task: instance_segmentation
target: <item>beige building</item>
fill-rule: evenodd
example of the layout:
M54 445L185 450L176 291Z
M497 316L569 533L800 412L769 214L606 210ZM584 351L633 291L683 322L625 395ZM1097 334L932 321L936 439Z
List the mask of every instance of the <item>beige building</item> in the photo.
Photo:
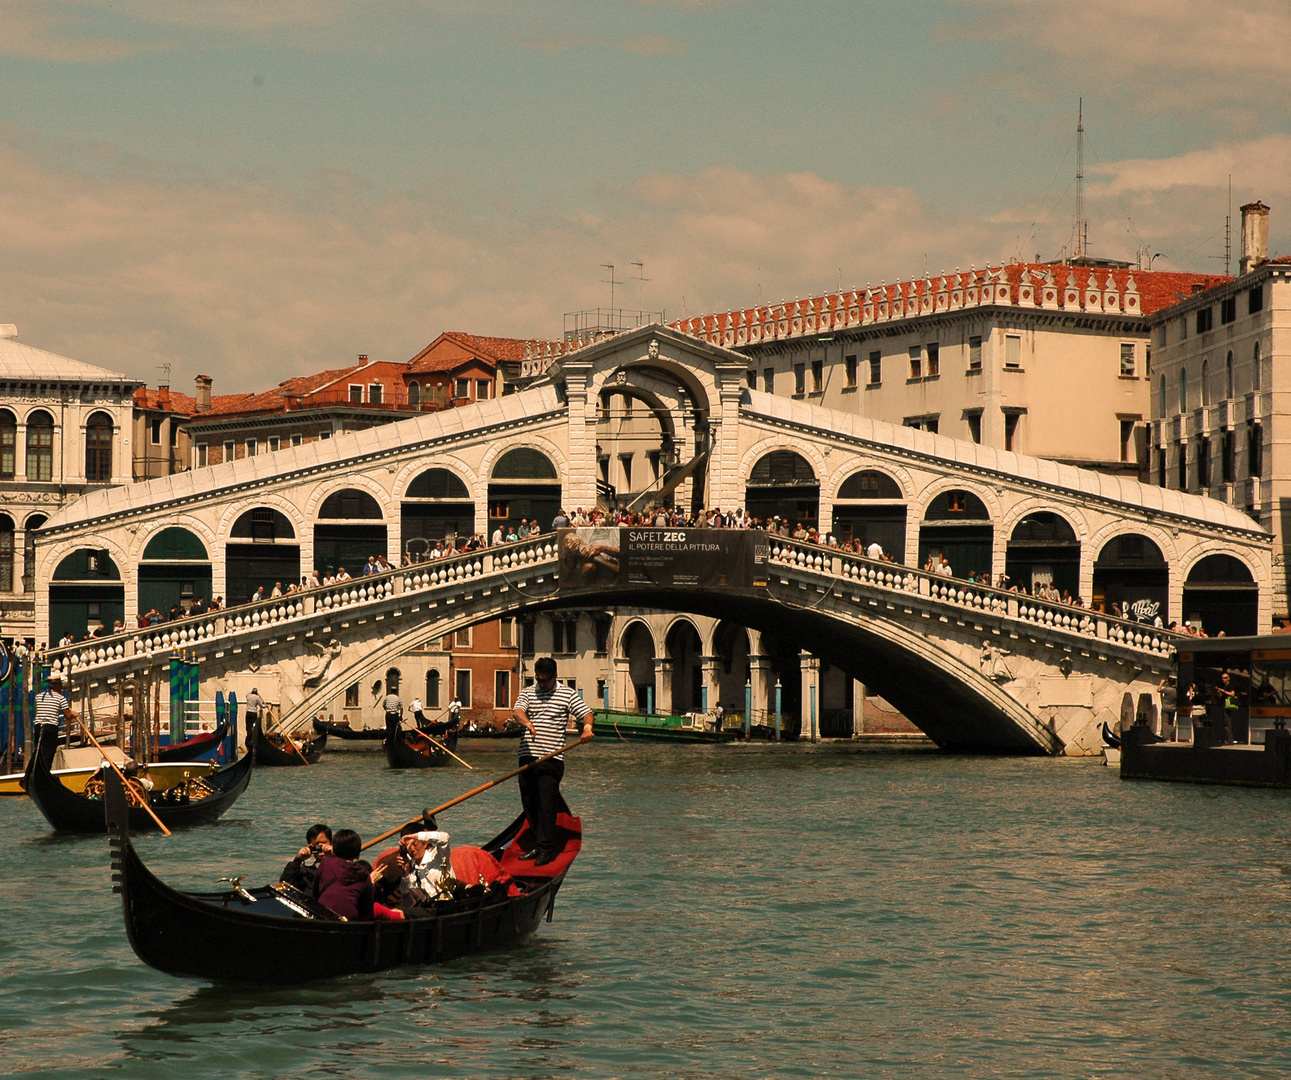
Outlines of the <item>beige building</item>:
M1189 296L1155 314L1151 321L1154 350L1151 411L1152 481L1161 486L1212 496L1245 512L1274 534L1274 616L1288 614L1286 554L1290 533L1286 507L1291 488L1291 426L1287 419L1291 389L1291 257L1268 260L1268 207L1258 202L1242 206L1242 253L1238 277ZM1216 588L1227 583L1238 568L1219 562L1207 570Z

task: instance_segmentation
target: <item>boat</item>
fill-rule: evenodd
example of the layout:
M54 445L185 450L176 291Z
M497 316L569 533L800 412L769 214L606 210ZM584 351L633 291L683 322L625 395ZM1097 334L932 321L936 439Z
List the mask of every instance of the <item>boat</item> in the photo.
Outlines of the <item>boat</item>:
M1121 739L1111 731L1106 722L1103 722L1101 732L1104 745L1103 750L1104 764L1111 767L1119 767L1121 761L1122 747Z
M155 787L148 795L148 804L168 830L213 822L227 812L248 785L255 762L255 753L253 749L236 762L201 777L191 776L168 788ZM27 779L28 795L49 823L58 831L93 834L106 832L103 800L72 791L55 778L48 765L36 757ZM141 804L128 807L127 823L133 831L154 830L157 824ZM108 770L107 775L116 776L115 770Z
M336 740L342 744L355 744L356 749L376 749L385 736L384 728L353 728L347 723L328 722L313 718L312 725L315 736L324 736Z
M594 710L593 734L635 740L682 742L732 742L742 733L735 729L714 730L708 727L705 714L697 713L682 715L642 715L602 710Z
M325 750L328 738L327 734L307 736L302 744L297 744L299 752L285 746L285 736L279 734L269 735L258 722L248 720L248 746L254 745L258 763L265 766L286 767L316 764Z
M199 734L187 740L162 749L157 755L157 762L192 761L216 753L229 732L229 724L227 720L221 720L214 731Z
M1291 788L1291 729L1274 727L1266 731L1264 745L1227 742L1222 723L1194 717L1192 743L1162 741L1146 725L1136 724L1122 739L1120 773L1121 779L1145 779L1260 787Z
M180 762L156 763L149 764L149 773L158 789L169 788L189 777L206 777L218 768L218 764L209 760ZM50 769L52 775L64 786L77 793L82 792L87 781L98 776L100 756L94 765ZM0 776L0 797L12 797L26 796L27 791L22 787L26 773L14 773Z
M421 732L391 725L382 744L389 768L414 768L421 769L447 766L453 762L452 755L437 747ZM446 741L437 739L450 749L455 748L456 738L451 738Z
M285 984L441 962L472 953L516 947L536 931L544 917L550 922L557 893L581 845L581 821L564 808L557 821L563 849L554 861L540 868L519 858L529 847L527 826L522 815L484 847L511 877L510 884L472 885L461 897L427 904L425 916L396 921L344 920L308 895L281 882L246 890L236 876L224 878L232 887L213 893L186 893L171 888L149 871L131 842L124 807L124 790L114 775L107 799L114 888L121 893L126 931L135 953L147 965L174 976L255 984Z

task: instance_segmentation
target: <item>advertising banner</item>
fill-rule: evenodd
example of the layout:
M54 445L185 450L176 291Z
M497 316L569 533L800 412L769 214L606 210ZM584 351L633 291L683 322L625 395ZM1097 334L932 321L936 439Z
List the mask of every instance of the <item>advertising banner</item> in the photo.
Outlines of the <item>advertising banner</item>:
M575 528L558 530L560 562L559 582L562 589L653 586L666 587L723 587L744 588L765 584L769 547L766 534L757 530L711 529L617 528Z

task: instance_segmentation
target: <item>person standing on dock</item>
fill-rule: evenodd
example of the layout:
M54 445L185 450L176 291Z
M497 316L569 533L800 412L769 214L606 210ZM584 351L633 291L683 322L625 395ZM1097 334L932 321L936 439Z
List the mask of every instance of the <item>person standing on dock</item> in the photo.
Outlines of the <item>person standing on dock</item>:
M560 785L564 770L563 755L559 754L537 765L531 763L562 747L569 720L582 723L582 742L593 738L593 714L575 688L557 684L557 664L551 657L541 657L534 663L535 683L522 689L513 709L513 717L525 730L519 749L519 765L528 767L518 776L522 805L536 845L521 858L532 859L537 867L553 861L560 852L555 825L560 804Z
M1161 736L1168 741L1175 741L1176 735L1177 695L1177 688L1174 676L1167 676L1159 683L1159 690L1161 701Z

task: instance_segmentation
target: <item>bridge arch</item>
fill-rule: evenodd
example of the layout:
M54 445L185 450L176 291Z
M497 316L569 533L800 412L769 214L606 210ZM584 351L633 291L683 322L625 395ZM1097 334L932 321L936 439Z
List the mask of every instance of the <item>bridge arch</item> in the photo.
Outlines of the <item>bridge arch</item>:
M834 490L828 502L832 505L831 530L841 544L853 539L866 547L878 543L885 553L899 563L906 559L909 503L911 492L908 475L902 470L868 464L864 464L831 483Z
M656 340L645 353L619 364L612 364L595 373L590 381L589 389L593 390L597 398L625 373L622 377L629 381L634 377L644 376L647 380L657 378L665 385L680 385L691 398L693 407L703 412L708 412L718 389L708 373L690 363L677 360L668 355L667 344Z
M1091 603L1109 613L1123 612L1124 617L1150 623L1159 617L1165 625L1170 622L1170 567L1165 551L1146 530L1124 528L1107 539L1097 548L1093 563Z
M669 665L667 673L669 686L660 688L660 694L667 699L661 703L674 715L700 710L703 697L704 658L703 638L693 618L687 615L679 615L669 622L664 637L664 653Z
M78 641L89 632L101 628L103 633L111 634L116 622L125 620L125 581L120 567L127 564L119 545L104 543L108 546L94 548L69 546L53 552L47 562L53 568L48 578L51 645L69 633Z
M302 573L302 537L304 532L299 509L284 499L263 499L255 502L241 501L231 508L226 528L220 529L224 536L224 596L228 605L246 603L261 587L267 597L276 583L300 583ZM219 588L218 578L212 588Z
M476 503L471 484L456 470L440 463L425 469L424 464L420 471L397 478L396 491L402 491L399 500L401 546L405 554L420 556L435 542L451 535L468 536L476 531Z
M366 477L358 476L352 482L334 485L320 501L321 489L315 489L311 502L316 508L313 515L313 569L323 578L344 570L351 576L360 576L371 558L388 554L389 543L387 493Z
M1034 509L1018 518L1007 532L1004 572L1012 583L1023 586L1033 595L1041 585L1054 587L1062 594L1080 597L1082 547L1077 530L1066 515L1050 509Z
M630 619L619 634L616 644L616 656L621 662L624 683L614 695L614 700L629 711L646 712L659 709L658 664L660 649L651 628L645 619Z
M778 516L792 525L800 523L809 528L819 528L821 476L828 474L823 456L817 449L801 442L778 438L761 441L753 451L745 454L741 465L743 481L743 506L752 518L769 519Z
M1259 632L1258 607L1259 588L1253 567L1227 550L1198 554L1180 571L1183 578L1181 620L1202 629L1209 637L1222 632L1229 636L1251 635Z
M208 601L212 599L213 568L209 530L194 521L151 530L136 557L137 577L137 611L142 615L154 608L165 617L172 611L187 613L198 599Z
M995 521L998 516L998 506L990 507L976 488L942 482L931 489L923 501L918 530L917 566L923 567L931 557L935 562L944 555L955 577L966 578L972 573L984 573L994 578Z
M531 437L526 440L515 440L501 444L482 461L481 470L488 479L488 530L518 524L526 518L538 521L543 531L550 531L551 523L563 501L563 486L559 477L566 474L562 455L549 442Z

